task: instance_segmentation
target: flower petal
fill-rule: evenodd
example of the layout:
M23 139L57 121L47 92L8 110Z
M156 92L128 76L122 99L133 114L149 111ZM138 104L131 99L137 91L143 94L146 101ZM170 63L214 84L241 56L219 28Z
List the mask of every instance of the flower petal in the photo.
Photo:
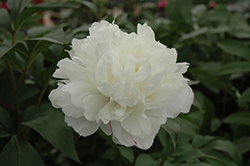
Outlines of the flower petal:
M104 96L101 94L91 94L84 98L83 102L83 106L85 111L84 114L86 118L86 119L91 120L99 120L98 114L103 107L109 102L109 98L105 96Z
M100 124L95 121L88 121L84 116L76 118L68 117L70 116L65 116L65 122L69 125L67 126L71 126L76 132L80 134L80 135L85 137L90 135L96 132L99 126L99 125Z

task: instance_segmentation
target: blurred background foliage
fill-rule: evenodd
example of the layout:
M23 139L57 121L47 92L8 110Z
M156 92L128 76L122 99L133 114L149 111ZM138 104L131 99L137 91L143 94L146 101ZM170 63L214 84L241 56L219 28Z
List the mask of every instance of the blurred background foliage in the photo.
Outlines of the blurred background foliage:
M45 165L52 166L72 165L103 166L107 165L166 166L231 166L250 165L250 115L249 111L250 91L250 0L161 0L57 0L9 0L0 2L0 69L0 166L23 166L32 165L41 166ZM56 80L52 79L52 74L56 68L56 63L61 59L68 56L66 50L70 50L70 43L73 38L83 38L87 36L89 26L94 22L104 19L118 24L123 31L135 32L137 23L146 23L151 26L155 33L156 39L167 46L176 48L178 52L178 62L190 62L190 67L185 76L190 79L190 84L195 94L194 103L188 115L180 115L175 119L170 119L162 127L158 134L152 147L148 150L144 151L134 147L128 148L113 143L111 137L104 134L100 131L91 136L85 138L79 137L63 122L63 114L51 106L47 97L50 91L56 87Z

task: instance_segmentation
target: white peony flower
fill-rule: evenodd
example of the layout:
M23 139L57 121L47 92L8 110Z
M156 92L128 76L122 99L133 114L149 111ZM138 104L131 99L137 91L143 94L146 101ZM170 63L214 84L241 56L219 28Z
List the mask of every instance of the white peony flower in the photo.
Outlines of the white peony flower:
M137 25L137 33L129 33L122 32L116 24L105 21L93 23L89 30L91 34L85 39L73 39L72 44L72 50L69 51L70 59L66 58L58 62L58 68L53 75L55 78L62 79L62 83L58 83L58 88L52 91L49 96L53 106L57 108L61 108L65 116L66 123L82 136L87 136L96 132L99 127L108 135L112 134L114 142L127 146L136 146L142 149L148 149L152 144L155 137L158 132L161 125L165 123L167 118L175 118L180 112L185 113L189 112L194 96L192 90L187 84L188 80L184 78L182 74L186 72L188 67L188 63L176 63L177 53L175 49L170 49L155 40L154 33L147 24Z

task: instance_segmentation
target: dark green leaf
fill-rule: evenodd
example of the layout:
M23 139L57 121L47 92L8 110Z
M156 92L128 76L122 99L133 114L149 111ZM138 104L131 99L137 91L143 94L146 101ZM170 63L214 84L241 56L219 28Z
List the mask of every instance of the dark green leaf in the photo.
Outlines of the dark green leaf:
M14 22L19 13L21 13L30 1L31 0L8 0L7 3L7 5L10 11L10 14L13 21L14 19Z
M223 85L221 81L210 72L199 68L191 68L193 69L189 69L189 72L197 79L205 86L209 89L216 92L220 89L223 89Z
M188 121L193 124L197 129L198 127L196 123L190 116L182 114L179 114L178 117L182 118Z
M3 166L44 166L44 164L41 158L37 152L32 146L32 145L19 137L15 135L10 140L4 147L1 153L0 158L0 165Z
M38 86L26 84L25 86L24 84L20 90L19 95L19 100L22 101L26 100L32 97L33 97L40 92L40 88Z
M215 140L211 142L204 147L204 149L213 149L223 151L229 154L232 159L239 165L243 164L242 163L242 157L238 149L237 148L232 142L224 140Z
M5 131L1 131L0 134L0 138L4 138L12 136L11 135L11 134Z
M134 154L132 148L130 148L122 146L118 146L119 152L120 150L121 155L127 159L129 159L127 160L131 163L133 163L134 159Z
M250 48L242 43L242 42L235 40L223 40L217 43L217 45L224 51L231 54L244 58L249 60L250 58Z
M55 27L48 33L42 37L37 38L33 38L29 40L42 41L48 41L56 44L60 44L63 45L64 43L64 33L62 28L58 26Z
M242 112L237 112L239 113L235 113L230 115L223 120L224 123L230 123L234 124L245 125L250 126L250 113Z
M217 5L214 9L210 10L204 20L203 18L203 21L211 21L215 22L224 23L227 21L229 15L229 11L227 9L225 5Z
M217 162L218 162L224 166L227 166L224 162L220 160L220 159L210 155L208 155L199 150L189 150L191 151L187 151L178 156L177 157L174 162L176 163L177 162L185 162L185 161L194 159L199 158L204 158L214 160Z
M191 12L192 4L191 0L168 0L168 4L166 8L168 13L168 18L169 16L170 20L177 22L184 22L190 24L191 24Z
M201 35L206 33L207 31L208 33L208 28L207 27L203 27L203 28L198 29L191 32L187 34L183 34L179 40L180 41L182 41L194 38Z
M80 0L76 2L78 2L78 3L82 4L91 10L97 19L99 19L98 16L99 18L98 13L98 9L96 5L96 4L93 3L88 1Z
M195 149L201 148L202 147L214 139L216 139L214 137L210 136L204 136L198 135L194 137L192 141L192 144Z
M172 119L168 118L166 123L161 126L162 128L166 130L171 137L173 144L174 148L175 148L179 137L180 127L178 123L177 123L175 119Z
M198 163L190 163L180 164L177 166L214 166L212 165L207 163L203 163L202 162Z
M165 161L167 162L164 162L163 166L175 166L168 161Z
M150 155L146 154L142 154L136 159L135 164L135 166L157 166L161 163L161 159L156 160L156 161L152 159L152 157Z
M74 140L72 130L70 127L68 127L64 121L64 117L62 113L56 109L55 109L48 105L41 107L31 107L26 110L24 116L24 120L23 124L31 128L36 131L48 141L55 147L69 157L74 160L78 162L80 162L78 158L74 144Z
M250 151L250 136L245 136L247 137L243 137L238 139L234 141L234 143L238 149L239 149L240 153L245 153L249 151Z
M4 108L0 106L0 124L4 125L5 128L9 130L11 130L12 122L11 116L9 114Z
M243 92L241 96L237 101L239 103L245 103L250 102L250 86L248 89Z
M221 163L222 161L224 166L224 164L227 166L240 166L234 162L227 156L226 155L214 150L207 151L207 150L203 152L206 154L212 156L219 159L220 160L212 160L207 158L208 163L209 163L213 166L221 166L223 164Z
M220 66L222 67L218 69L217 74L219 75L230 74L235 73L239 73L250 72L250 62L244 61L246 62L234 62L228 63L224 65Z
M25 10L17 16L17 17L14 24L15 31L16 31L23 25L25 21L35 13L39 11L47 10L50 9L67 8L76 8L79 6L74 5L71 3L52 2L47 2L43 3L40 4L36 5L35 5Z
M12 32L11 23L10 15L9 15L7 10L5 9L0 9L0 15L1 17L0 22L0 26L4 27L4 28L10 32Z

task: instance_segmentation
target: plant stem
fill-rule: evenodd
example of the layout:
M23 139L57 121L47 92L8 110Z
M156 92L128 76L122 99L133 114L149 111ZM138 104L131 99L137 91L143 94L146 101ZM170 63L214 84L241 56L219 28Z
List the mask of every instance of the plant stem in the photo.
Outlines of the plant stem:
M12 88L13 92L14 102L14 110L16 113L16 118L15 118L18 123L20 120L19 112L18 103L18 95L17 90L16 83L14 75L13 69L11 64L5 60L6 65L8 69L11 81Z
M103 17L103 12L104 4L104 0L101 0L100 7L99 19L100 21Z
M50 77L43 88L41 92L37 103L36 106L40 106L43 96L47 88L52 77Z

